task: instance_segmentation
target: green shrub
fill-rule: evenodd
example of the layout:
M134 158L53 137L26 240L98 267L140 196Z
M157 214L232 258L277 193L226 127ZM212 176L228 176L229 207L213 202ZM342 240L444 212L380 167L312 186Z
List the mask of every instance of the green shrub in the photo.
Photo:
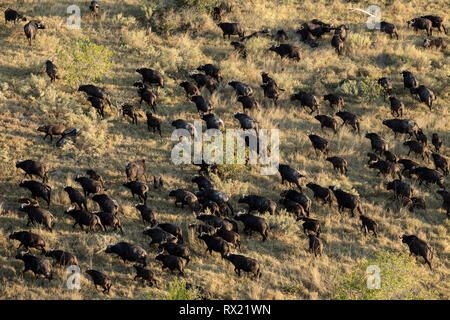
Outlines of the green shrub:
M355 266L351 272L341 276L333 293L333 299L342 300L395 300L434 299L438 298L436 292L428 290L425 286L432 281L428 274L429 270L425 269L415 262L415 258L406 253L398 253L386 251L379 251L374 259L366 260ZM380 270L380 289L369 289L367 281L369 276L366 272L367 268L372 265L378 266Z
M91 42L88 38L65 42L61 49L57 49L57 54L64 73L64 78L70 88L75 89L81 84L87 84L94 81L101 81L103 77L111 68L111 60L112 52L104 47Z
M197 290L187 289L186 288L186 281L184 280L179 280L175 277L174 281L168 284L166 288L167 290L167 294L156 297L157 299L166 300L200 300L198 296ZM150 298L152 298L151 295Z
M374 101L381 97L383 90L382 86L377 83L377 79L376 78L366 77L364 80L360 81L358 86L359 98L364 101Z

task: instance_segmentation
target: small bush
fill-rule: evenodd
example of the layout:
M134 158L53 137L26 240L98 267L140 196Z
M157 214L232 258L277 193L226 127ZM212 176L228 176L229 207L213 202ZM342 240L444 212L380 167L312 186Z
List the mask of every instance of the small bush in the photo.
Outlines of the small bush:
M424 285L422 281L429 284L431 280L427 275L428 271L416 264L414 257L410 256L406 253L396 253L383 250L377 253L375 259L365 260L353 268L351 272L342 276L339 280L338 284L333 293L333 299L342 300L409 300L434 299L438 298L436 292L424 289ZM366 274L366 269L372 265L378 266L380 270L380 289L369 289L367 283L368 274Z
M111 60L112 52L103 46L91 42L87 37L86 39L77 39L74 41L70 41L65 43L62 48L57 50L58 57L64 71L64 78L70 88L75 89L81 84L83 83L87 84L93 81L98 81L102 80L104 75L111 69Z
M364 101L374 101L378 99L382 94L383 89L382 86L377 83L377 79L369 77L366 77L365 79L359 82L359 98Z
M197 291L195 290L186 289L186 281L184 280L179 280L175 277L174 281L168 284L167 287L167 295L164 295L156 298L163 300L200 300L198 297Z

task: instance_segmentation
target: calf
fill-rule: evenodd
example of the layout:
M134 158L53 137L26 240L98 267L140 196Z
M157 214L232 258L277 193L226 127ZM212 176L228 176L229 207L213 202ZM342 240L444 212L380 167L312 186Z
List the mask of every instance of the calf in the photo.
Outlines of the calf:
M408 245L410 251L410 255L422 256L425 260L425 263L427 263L430 269L431 270L432 270L431 261L433 257L434 253L433 249L425 242L414 235L407 235L403 234L401 238L402 238L402 243L404 243Z
M143 82L136 82L132 85L138 88L138 94L140 98L140 100L139 104L141 105L144 100L152 109L154 113L155 111L156 113L156 101L157 97L155 93L152 91L151 87L147 86L148 85L141 83Z
M49 77L50 77L51 81L52 82L53 82L57 79L60 79L60 77L58 74L58 69L54 63L52 61L48 60L45 62L46 66L46 72Z
M330 117L326 115L316 115L314 118L320 122L322 131L324 127L329 128L336 134L337 132L337 121L332 117Z
M47 251L45 254L46 257L50 257L54 259L55 259L56 263L62 266L66 266L79 265L78 261L76 257L76 256L71 253L60 250L50 250L52 251Z
M299 91L298 93L291 95L290 101L296 101L296 100L300 101L301 106L302 108L307 107L311 109L310 115L311 114L317 110L319 113L319 106L320 106L318 98L315 96L307 93L303 91Z
M333 156L335 157L327 157L326 160L333 164L333 167L336 171L346 175L348 171L347 166L347 162L344 158Z
M51 264L46 260L41 259L34 256L26 252L21 252L15 256L15 259L18 259L23 261L25 266L24 270L21 272L24 273L29 270L30 270L36 275L34 276L44 275L49 281L52 280L53 275L52 272Z
M245 33L243 27L238 23L233 23L223 22L225 23L220 23L216 25L222 30L224 39L225 39L227 35L229 40L230 38L230 36L233 35L237 35L240 37L244 37Z
M198 238L204 241L207 246L206 252L210 251L209 252L211 256L213 251L217 252L221 254L221 255L223 259L225 255L230 252L230 248L227 242L221 238L216 237L205 234L199 234Z
M147 223L151 224L149 225L151 226L155 226L156 224L156 217L155 213L152 209L147 207L146 204L137 204L135 207L137 208L141 215L144 225Z
M28 252L30 248L34 248L40 250L41 250L42 254L45 254L46 250L45 249L45 242L42 237L36 234L26 231L21 231L17 232L13 232L13 233L9 235L9 239L13 240L17 240L21 243L17 249L21 248L23 246Z
M364 229L364 233L365 235L371 231L372 231L376 238L377 236L377 223L372 219L366 216L362 215L360 215L360 219L362 224L362 228Z
M392 85L391 81L387 78L386 77L382 77L377 80L378 85L380 85L383 90L384 96L384 100L387 96L391 95L392 91Z
M335 94L326 94L328 95L324 95L323 97L325 101L329 101L330 106L333 110L336 109L338 110L344 106L344 100L342 97Z
M36 223L41 224L51 232L52 232L55 218L50 212L39 207L39 203L36 200L24 199L20 201L23 202L18 210L27 214L28 218L27 227L31 222L34 226Z
M160 72L156 70L147 68L139 68L135 71L140 74L141 74L143 79L143 83L154 84L162 88L164 88L164 79Z
M77 175L77 176L74 180L79 183L82 187L84 194L85 197L91 194L96 194L102 191L103 187L99 181Z
M152 129L154 134L157 130L159 132L160 136L162 136L161 129L161 121L150 112L148 112L146 113L147 119L147 124L148 130L149 132L151 128Z
M410 175L411 171L414 167L416 167L420 166L419 163L416 162L409 159L401 159L397 162L403 165L403 169L401 172L401 174L407 173L406 174Z
M391 39L393 38L393 35L395 35L398 41L398 33L397 28L393 24L383 21L381 21L380 24L380 31L383 32L384 32L390 35Z
M267 239L269 226L267 222L264 218L255 216L250 214L243 214L239 213L233 218L238 221L242 221L244 225L244 232L246 232L250 234L250 236L253 231L259 232L262 236L262 240L264 241Z
M437 153L433 152L432 155L433 160L436 170L442 169L444 176L447 176L449 173L449 164L448 160L444 157Z
M19 187L25 188L29 190L32 194L32 198L36 199L39 197L43 199L47 202L49 208L51 200L51 187L45 184L32 180L23 180L19 183Z
M301 216L305 216L306 215L305 212L302 206L298 203L289 199L285 198L281 198L280 201L280 203L284 205L287 211L287 212L291 213L297 218ZM307 215L308 216L309 216L309 212Z
M88 169L86 172L90 179L97 181L101 184L101 187L105 190L106 190L104 181L101 175L95 171L91 169Z
M31 21L27 23L24 27L24 31L27 38L30 46L31 46L31 42L32 38L34 40L36 36L37 32L37 30L46 28L43 20L31 20Z
M318 236L320 235L321 231L320 222L317 220L306 217L298 217L296 221L303 221L303 225L302 223L303 229L305 234L307 234L307 230L311 231L317 235Z
M403 143L403 145L409 148L408 156L410 155L411 151L421 156L424 161L425 159L425 155L429 161L429 152L427 147L421 143L417 141L412 140L408 140Z
M240 271L242 270L245 272L251 273L253 274L253 278L256 279L257 277L261 278L261 265L254 259L250 258L240 255L231 254L227 254L224 258L229 261L233 264L235 269L234 270L236 274L240 277L241 273Z
M204 233L210 235L214 235L216 232L218 228L213 227L212 225L206 224L191 224L187 227L190 229L192 229L198 234Z
M337 188L334 186L329 186L329 188L334 194L337 200L339 213L340 212L345 208L351 209L350 210L352 214L352 217L354 217L354 210L357 209L360 214L363 214L362 211L361 201L358 196L348 193L342 190Z
M82 210L77 209L74 207L69 207L68 209L64 211L64 214L66 214L72 217L75 221L73 228L75 228L77 224L79 225L82 231L84 231L84 226L88 226L88 231L87 229L86 233L93 230L97 225L101 230L106 231L99 217L89 212Z
M183 243L184 242L183 237L182 230L179 226L169 223L160 223L156 226L158 227L162 230L171 234L177 238L177 240L179 243Z
M343 120L343 125L348 125L352 127L355 132L360 133L360 121L361 121L360 117L356 115L346 111L340 111L334 114Z
M83 209L83 205L86 211L88 211L87 206L87 201L86 199L81 192L77 190L72 187L68 186L66 186L65 188L64 186L64 191L68 194L70 201L71 204L75 204L74 203L78 205L80 209Z
M327 140L317 135L312 134L308 134L308 136L311 142L315 152L316 156L318 155L318 151L320 151L326 154L330 153L329 152L329 144Z
M206 87L211 94L215 92L218 88L218 86L215 80L211 77L207 75L201 74L190 73L189 77L193 79L196 83L200 91L203 87Z
M302 192L302 188L300 184L300 179L304 177L306 177L299 172L299 171L285 164L279 164L278 170L280 174L281 178L281 184L283 184L286 182L290 183L294 183L298 188Z
M215 235L214 233L213 236L219 237L226 241L227 242L233 244L236 248L241 249L241 245L240 236L239 234L233 231L225 229L226 228L220 227L222 228L216 229Z
M237 97L242 96L249 96L253 95L253 91L250 86L238 81L231 81L227 83L230 86L235 90L236 94Z
M276 106L278 100L279 94L279 89L275 82L271 81L273 82L266 83L261 85L261 89L262 87L264 91L264 97L274 100L273 101Z
M203 119L206 123L207 130L208 129L215 129L221 131L222 131L224 127L224 123L221 119L217 117L212 113L207 113L209 114L203 114L202 117L202 121Z
M287 57L293 59L299 62L302 56L302 50L299 46L292 44L280 44L277 46L273 45L269 50L270 51L276 52L281 58Z
M97 194L92 197L92 200L98 204L102 211L109 212L115 214L119 211L119 206L116 200L110 197L105 194Z
M442 206L445 211L446 209L446 214L449 219L450 217L450 192L443 190L438 190L437 193L442 196L443 200Z
M395 197L400 200L400 199L405 198L409 199L413 196L414 192L414 191L410 184L403 182L397 179L390 182L386 183L386 189L389 190L393 190L394 192Z
M424 40L423 45L424 48L429 48L434 46L437 50L442 48L445 49L447 48L447 43L443 38L439 37L440 38L432 39L428 38Z
M381 155L383 152L388 150L388 144L382 137L375 133L366 133L365 137L371 141L371 148L376 152L374 153L378 153Z
M8 8L9 9L6 9L4 13L5 15L5 25L6 25L8 21L14 21L14 25L15 24L20 21L27 21L27 18L23 15L16 11L12 9Z
M393 116L396 114L396 116L403 116L404 106L403 102L402 102L398 99L392 96L389 96L390 103L391 113Z
M332 47L334 47L336 51L336 52L339 56L343 53L342 52L343 49L344 43L340 36L338 35L336 35L332 37L331 42Z
M144 176L146 181L147 179L146 168L145 159L140 159L142 160L138 160L128 163L125 169L128 181L138 181Z
M147 281L150 286L153 286L153 283L157 289L158 287L158 280L154 272L148 269L142 267L138 265L134 265L133 267L134 267L136 271L136 275L133 280L138 280L136 279L141 278L144 282Z
M247 51L246 47L243 43L235 41L233 41L229 44L232 45L239 55L244 59L248 58L247 57Z
M159 245L159 249L163 251L160 253L163 253L165 249L170 255L173 255L182 258L186 260L186 265L189 263L190 259L190 251L186 246L174 243L162 243Z
M397 163L399 161L399 157L392 152L388 150L385 150L383 153L385 157L386 161L392 162L393 163ZM379 160L378 158L377 162Z
M188 131L191 135L191 137L194 137L197 133L197 132L194 126L190 123L182 119L179 119L172 121L171 125L177 129L183 129Z
M176 256L160 254L155 257L155 259L162 262L163 263L162 270L166 268L168 268L171 272L173 275L173 270L178 270L181 276L185 277L184 268L187 262L181 258Z
M25 171L25 178L27 175L32 179L33 179L33 175L35 175L41 178L42 178L42 182L44 183L48 182L48 170L46 165L45 164L38 161L30 160L25 160L23 161L16 161L16 168L19 168Z
M413 94L418 95L420 101L423 102L429 107L430 111L432 110L433 101L437 99L434 93L429 89L422 85L418 86L420 87L410 89L412 95Z
M403 75L404 89L409 89L414 88L419 86L419 82L417 81L415 77L410 71L405 70L400 73Z
M199 209L199 202L197 197L192 193L188 191L181 189L177 189L175 190L171 190L169 194L169 197L174 197L175 199L175 204L176 208L180 202L182 209L184 205L188 205L190 209L194 212Z
M277 206L275 202L269 199L260 196L254 195L241 195L238 202L240 203L244 203L248 204L249 208L248 209L248 213L252 212L253 211L258 211L259 213L263 213L267 212L271 215L275 214L276 212Z
M197 68L198 71L202 71L207 75L213 78L217 81L220 82L223 78L222 70L218 67L216 65L210 64L204 64L206 65L202 65Z
M202 96L200 95L196 95L191 97L191 101L195 103L197 110L199 113L200 114L204 113L209 112L213 109L213 107L210 101Z
M91 12L91 15L97 18L99 17L99 11L100 7L97 1L91 1L89 8Z
M185 91L187 96L189 99L193 96L199 95L201 94L199 89L195 84L185 81L179 84Z
M234 114L234 118L238 120L240 124L242 130L250 130L255 129L256 133L258 130L258 121L255 120L247 115L247 114L235 112Z
M124 263L127 261L141 263L145 268L146 264L147 253L142 247L125 242L120 242L114 245L108 245L104 253L113 253L118 255L122 259Z
M103 293L107 293L109 294L111 286L112 286L110 278L104 274L98 271L94 270L87 270L86 273L89 274L95 286L96 290L98 290L97 286L99 286L103 288Z
M154 244L169 243L176 243L178 240L175 236L161 229L157 228L146 228L143 233L143 234L148 236L151 238L150 247Z
M385 175L383 176L389 175L393 177L391 178L395 178L395 176L398 176L399 180L403 179L400 173L400 169L398 165L389 161L379 160L380 161L370 163L369 168L378 170L377 177L381 174Z
M280 194L280 196L290 200L296 202L302 206L307 215L308 216L309 216L312 202L305 194L295 191L297 190L289 189L291 190L282 190Z
M90 96L86 98L91 104L93 108L97 110L98 114L103 118L104 118L104 109L105 107L104 100L94 96Z
M440 148L441 147L443 143L442 140L437 133L433 133L432 136L432 143L435 148L436 151L439 152Z
M321 186L310 182L305 186L308 188L312 191L313 191L314 196L312 196L316 199L321 199L323 202L323 204L327 204L327 203L331 205L332 201L331 193L330 189Z
M147 194L149 190L149 187L144 183L137 181L129 181L123 184L123 186L127 188L131 191L134 200L134 196L137 195L141 201L145 204L147 200Z
M201 192L201 190L213 189L215 188L214 183L202 175L195 175L191 180L191 182L193 182L197 184L198 188Z
M254 97L248 96L239 96L237 100L237 101L241 102L243 108L243 112L245 112L245 109L249 109L251 110L255 109L258 111L262 110L261 109L259 104Z
M101 211L99 212L93 212L93 214L99 217L101 222L104 227L106 232L106 227L109 226L111 227L113 231L120 230L123 236L123 229L120 221L117 216L114 213Z
M319 238L315 235L310 233L309 235L308 233L309 241L309 250L307 250L311 253L315 253L314 254L316 258L319 253L322 257L323 245L321 239Z
M63 134L66 129L66 126L59 124L61 125L43 125L38 128L37 131L42 132L46 133L45 134L43 138L45 140L47 136L50 136L51 143L53 140L53 136L58 136Z
M137 125L137 119L139 116L139 114L135 107L129 104L125 104L121 107L122 109L122 113L123 117L127 117L131 118L133 124Z

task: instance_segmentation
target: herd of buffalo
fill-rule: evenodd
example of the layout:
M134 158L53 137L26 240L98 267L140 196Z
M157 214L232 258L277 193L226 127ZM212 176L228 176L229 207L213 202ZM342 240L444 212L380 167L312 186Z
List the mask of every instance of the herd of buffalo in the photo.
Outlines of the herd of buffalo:
M303 182L307 177L289 165L281 163L278 169L282 184L294 187L280 191L281 199L277 202L259 195L240 195L237 203L248 206L247 213L236 212L232 197L217 189L210 174L221 176L220 167L215 164L201 163L199 172L188 182L197 187L197 192L179 188L168 191L168 197L174 200L175 207L186 207L197 216L185 231L179 226L166 222L148 204L149 191L146 159L129 162L124 169L127 178L121 186L129 190L133 199L137 197L139 203L135 206L142 218L143 226L142 239L151 238L150 248L157 245L159 252L152 258L143 247L125 240L107 246L103 253L117 255L124 263L133 262L136 276L152 285L158 285L156 274L147 267L147 259L151 258L161 263L163 270L177 271L184 277L187 264L196 262L184 240L187 231L192 230L204 244L206 252L219 254L233 265L238 277L243 271L260 278L264 266L254 258L231 252L241 250L243 235L249 237L255 232L261 236L262 241L270 241L271 226L261 214L278 215L283 208L301 223L308 242L308 251L315 256L323 254L324 247L321 237L323 230L320 220L312 218L312 202L332 208L336 202L339 213L349 209L352 218L358 212L364 234L372 232L374 237L383 236L383 231L378 229L376 218L364 212L363 200L358 196L334 186L322 186L311 181ZM393 84L389 78L383 77L377 81L391 107L392 118L380 121L393 132L392 140L406 135L405 155L397 155L390 151L388 141L376 132L366 132L368 166L387 179L385 188L392 191L399 204L411 210L425 209L427 201L408 183L408 179L417 179L428 188L440 187L433 192L443 198L443 208L450 217L450 192L446 191L444 178L449 175L449 161L439 152L444 142L435 132L428 137L414 120L401 118L407 111L403 102L392 94ZM111 187L98 171L91 169L73 179L76 185L63 187L72 205L62 213L51 212L52 190L48 183L51 178L46 164L35 159L16 161L16 167L24 171L27 179L20 182L19 187L29 191L29 197L21 198L19 210L28 216L28 225L39 225L51 232L57 231L56 217L73 219L73 229L89 232L124 232L125 226L120 222L121 204L106 193ZM344 124L360 135L360 116L344 110L344 98L334 93L324 95L323 99L342 121L341 126L332 115L320 114L320 98L308 92L300 91L290 95L291 104L297 103L311 114L318 112L310 121L318 120L322 131L321 135L307 133L315 153L320 160L323 153L338 175L346 175L352 168L345 158L332 155L332 147L326 137L325 128L336 134ZM209 129L224 129L224 122L211 112L215 107L202 92L204 88L211 94L218 90L226 74L215 64L200 65L179 84ZM54 266L46 260L30 252L32 248L63 266L79 265L78 259L74 254L58 249L33 232L17 230L8 237L17 240L24 249L15 256L26 264L23 272L30 270L37 276L42 275L51 280ZM244 60L249 54L244 43L252 37L271 37L278 42L268 49L281 57L296 60L302 60L302 49L299 45L285 43L289 38L283 29L273 34L268 29L255 32L246 36L246 29L239 23L219 22L218 27L223 31L223 37L239 36L230 43ZM152 111L146 110L148 131L162 135L163 124L157 115L157 89L165 87L165 78L156 69L140 68L135 71L142 76L142 81L134 81L140 103L145 102ZM345 25L336 26L315 20L303 23L296 31L302 41L316 48L319 44L318 39L334 30L330 44L340 56L350 29ZM234 116L243 130L258 130L258 122L250 116L252 112L260 112L261 106L255 97L251 86L239 81L229 81L228 85L236 92L236 101L242 104L242 113L235 112ZM437 98L431 89L420 83L420 79L407 70L399 70L403 77L404 88L431 110ZM90 84L78 86L101 118L105 117L105 107L113 106L111 95L103 88ZM61 147L83 133L79 130L55 123L40 126L37 130L50 138L59 137L56 146ZM422 257L431 269L434 251L426 242L414 235L405 234L398 239L409 247L410 253ZM406 23L416 30L425 30L429 37L434 29L447 33L441 17L428 15L412 19ZM262 72L260 85L266 98L276 104L283 90L268 73ZM83 271L90 276L96 288L100 286L106 294L114 283L104 272L92 269ZM30 46L39 29L46 29L44 21L32 20L23 27ZM123 116L130 118L132 124L138 125L139 108L125 103L121 108ZM225 1L225 6L212 8L214 19L221 21L226 13L232 10L231 1ZM14 10L6 9L4 23L26 21L26 17ZM44 63L51 82L56 82L60 77L57 66L49 60ZM192 135L196 134L194 126L186 120L178 119L169 123L176 128L187 129ZM424 47L446 48L446 41L442 38L428 38L424 40ZM392 23L381 22L380 31L398 39L398 30ZM153 188L164 191L166 184L163 177L153 176ZM102 5L93 0L89 7L94 17L98 17ZM197 288L205 299L213 295L207 290L189 283L189 287ZM304 186L313 193L312 201L304 191ZM40 198L45 202L47 209L38 202ZM431 159L435 168L427 167ZM411 153L416 159L409 159Z

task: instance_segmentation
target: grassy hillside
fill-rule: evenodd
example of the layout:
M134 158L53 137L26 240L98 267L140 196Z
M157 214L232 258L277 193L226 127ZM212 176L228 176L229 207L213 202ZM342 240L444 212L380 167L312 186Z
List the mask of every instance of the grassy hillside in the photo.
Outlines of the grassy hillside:
M373 258L381 250L407 253L408 249L398 237L404 233L416 234L434 248L433 272L419 261L413 267L417 275L412 280L418 292L433 292L433 298L449 299L450 227L434 185L429 189L419 185L417 180L407 180L427 202L427 209L411 212L398 206L384 186L387 181L368 168L366 154L370 149L370 142L363 137L366 131L382 134L395 154L405 157L407 150L380 121L391 117L389 106L382 97L371 101L363 94L354 91L360 81L385 76L393 80L393 93L406 104L405 118L414 119L431 141L431 134L436 131L444 140L443 155L450 155L449 110L449 50L426 50L421 46L426 32L407 28L406 21L421 14L438 14L448 21L444 8L446 1L370 1L381 6L382 19L395 24L399 31L400 40L391 40L386 34L368 30L365 23L367 16L347 9L356 7L366 9L368 3L339 1L239 1L223 21L240 22L249 33L268 27L273 32L282 28L288 33L290 43L299 43L303 50L302 61L283 60L267 49L275 42L269 38L253 38L247 42L248 59L242 60L216 25L211 15L188 8L169 9L175 1L101 0L101 16L97 21L89 16L88 1L0 0L2 10L11 7L34 19L43 19L48 27L39 31L32 47L28 46L23 30L23 22L15 26L0 24L0 195L0 297L4 299L136 299L166 294L165 286L175 278L168 271L161 272L161 264L153 259L158 250L148 246L149 241L142 233L144 227L129 191L121 185L126 179L124 168L129 161L146 158L149 176L163 176L167 184L163 191L151 189L148 203L158 214L157 220L181 225L193 257L186 269L186 279L211 291L220 299L330 299L344 277L357 265ZM280 161L300 170L307 176L304 182L315 181L323 186L336 185L361 197L364 212L378 222L380 237L363 237L359 220L313 200L312 216L322 221L324 254L316 259L307 252L308 242L299 223L282 209L278 216L263 215L272 227L268 241L262 243L259 235L248 236L242 233L242 254L256 259L264 265L262 278L256 281L235 276L232 265L217 254L204 255L205 245L186 229L197 220L188 210L176 208L168 196L170 188L197 189L189 179L198 171L196 166L175 166L170 159L172 127L169 120L181 118L191 121L199 119L197 111L179 85L199 64L214 63L223 68L224 80L213 95L203 92L215 106L214 113L224 121L227 128L238 128L233 112L242 110L227 82L234 79L251 85L263 110L253 114L260 122L260 128L280 128ZM120 116L116 109L106 109L107 116L102 121L83 95L68 87L63 79L51 84L45 72L45 60L50 59L58 66L64 65L56 52L62 44L84 36L113 52L111 69L98 84L112 93L114 105L129 103L138 106L136 88L131 85L142 77L134 71L139 67L158 69L166 79L165 89L158 88L157 114L162 121L162 137L148 132L143 117L135 127ZM95 268L111 277L113 284L109 297L96 292L90 280L83 275L81 291L65 289L66 274L62 269L57 271L54 282L34 278L30 272L22 276L23 262L15 259L18 243L7 240L9 234L19 230L31 230L44 238L49 248L70 251L78 257L82 269ZM71 204L63 188L67 184L79 188L73 178L90 168L99 170L109 187L108 194L119 201L125 216L120 216L125 231L124 235L108 232L84 233L72 229L72 221L62 213ZM33 159L45 162L51 170L49 183L53 189L51 211L57 218L56 230L51 233L39 227L26 227L26 218L18 212L18 199L30 194L17 186L24 174L13 165L20 159ZM320 124L289 100L289 96L300 89L321 97L321 113L333 113L321 96L334 91L344 96L345 109L361 116L361 136L356 135L345 126L335 135L320 132ZM224 178L213 177L217 188L227 193L236 208L243 209L237 202L241 193L262 195L278 202L282 187L279 175L261 177L259 166L241 167L226 168ZM143 246L149 253L149 265L161 281L160 290L134 281L134 268L103 252L106 246L123 240ZM304 22L314 18L337 25L345 23L350 28L343 55L339 57L330 45L331 35L324 35L316 49L300 42L295 30ZM43 123L60 123L81 129L82 133L75 144L58 149L35 130ZM309 130L330 140L331 154L345 157L349 164L349 175L337 175L323 156L316 157L306 134ZM412 71L421 83L433 90L437 98L433 112L403 89L402 69ZM260 71L267 71L285 91L276 106L262 95ZM78 4L82 13L81 30L69 30L66 26L66 7ZM148 12L153 13L151 35L147 36ZM147 10L150 2L159 7L163 2L168 9ZM428 166L434 166L410 155L412 159ZM409 298L408 294L400 294L394 298ZM91 201L90 208L98 207Z

